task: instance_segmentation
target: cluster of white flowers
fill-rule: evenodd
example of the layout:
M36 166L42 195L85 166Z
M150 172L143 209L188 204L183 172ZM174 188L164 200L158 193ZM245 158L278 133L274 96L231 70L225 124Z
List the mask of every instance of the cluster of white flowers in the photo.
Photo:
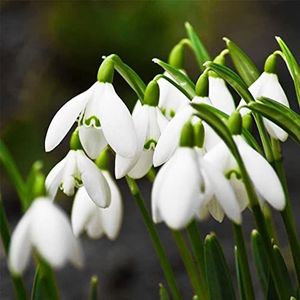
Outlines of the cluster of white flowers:
M67 259L79 265L83 262L80 247L76 238L84 231L92 238L98 238L105 234L111 239L116 239L121 225L123 212L120 192L108 169L98 168L97 159L109 147L115 154L115 176L117 180L127 175L136 179L144 177L153 166L157 167L162 165L154 181L152 193L152 215L155 223L164 221L172 229L182 229L194 218L204 219L209 213L217 220L221 222L225 215L234 222L241 223L241 214L248 204L248 197L235 159L225 144L207 123L194 116L195 112L190 103L207 103L230 115L236 111L234 100L223 79L210 72L202 75L200 82L204 88L196 91L197 96L191 101L180 91L164 78L151 81L146 88L144 99L139 99L131 115L127 107L117 94L112 84L113 64L105 59L98 74L98 81L87 90L65 103L56 114L50 123L45 140L45 151L51 151L60 143L76 121L77 127L71 138L71 149L64 159L51 170L46 179L46 186L49 197L35 200L18 225L13 235L10 250L10 269L17 274L24 271L32 247L54 267L62 266ZM266 201L276 209L283 209L285 204L284 194L278 177L268 162L239 135L235 135L234 139L255 188L261 201ZM283 104L288 105L286 97L275 74L264 72L249 89L255 98L261 96L269 97ZM66 215L52 202L59 188L68 196L74 195L76 187L77 189L71 214L71 226ZM263 120L270 135L282 141L287 138L287 134L271 121ZM241 108L242 115L247 112L247 108ZM245 104L243 99L238 107Z

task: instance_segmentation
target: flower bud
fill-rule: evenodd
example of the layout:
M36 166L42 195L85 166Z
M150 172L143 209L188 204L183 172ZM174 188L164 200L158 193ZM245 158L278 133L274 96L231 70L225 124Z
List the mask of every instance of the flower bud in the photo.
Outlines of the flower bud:
M146 104L150 106L154 106L154 107L158 105L159 97L159 86L156 80L151 80L153 81L150 81L146 88L144 96L144 104Z
M114 68L114 63L111 58L106 58L102 63L99 68L97 76L97 80L100 82L105 83L111 83L113 82Z
M184 43L182 43L180 42L174 46L169 55L168 62L171 66L181 69L183 68L184 62Z
M107 146L100 154L95 161L96 165L102 170L109 170L109 149Z
M242 118L239 112L237 111L236 111L232 113L228 120L227 124L230 131L233 135L237 135L241 134L242 128Z
M202 148L204 143L204 138L205 134L204 127L202 121L199 120L196 124L193 125L194 133L194 142L196 147Z
M245 114L242 118L242 127L248 130L250 130L252 125L252 117L251 113L249 113Z
M194 147L194 129L192 125L190 120L186 122L182 128L181 132L180 141L180 146L183 147L190 147L190 148Z
M73 150L77 150L82 149L82 145L81 145L79 136L79 132L78 127L72 134L70 140L70 149Z

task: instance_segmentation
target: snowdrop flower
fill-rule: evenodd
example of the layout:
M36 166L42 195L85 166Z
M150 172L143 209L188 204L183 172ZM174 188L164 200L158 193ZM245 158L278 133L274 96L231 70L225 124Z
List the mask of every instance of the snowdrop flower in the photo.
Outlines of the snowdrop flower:
M157 82L159 86L160 92L159 101L158 105L161 110L164 114L168 120L171 120L181 107L188 103L189 103L189 99L179 90L167 80L163 78L159 78ZM170 77L169 73L164 73L165 76Z
M88 236L94 239L99 238L105 234L109 239L114 240L118 234L122 223L123 207L120 192L116 184L108 171L102 171L105 178L109 186L111 195L111 205L107 208L103 208L99 207L92 201L85 188L86 187L80 187L77 192L73 204L71 218L72 226L75 236L79 236L84 231L86 231Z
M133 157L137 149L137 140L133 122L129 111L126 106L116 93L112 84L113 70L113 62L107 58L99 68L98 77L98 81L94 84L86 91L73 98L63 105L53 118L50 124L46 135L45 144L46 151L50 151L56 147L66 135L78 117L81 125L80 130L80 137L83 147L91 158L96 158L104 147L109 144L114 151L124 157Z
M9 269L16 274L21 274L25 269L29 260L31 251L36 250L40 256L46 260L52 267L59 268L66 264L67 261L71 261L76 266L80 267L83 263L83 259L80 245L73 235L70 224L67 217L62 210L57 207L49 198L41 197L36 199L17 225L12 236L9 252Z
M285 198L281 183L275 171L274 170L265 158L250 146L245 141L240 134L235 134L233 138L237 146L251 180L259 196L266 201L277 210L283 210L285 206ZM205 155L205 159L216 166L218 168L224 173L228 173L234 171L239 172L237 164L233 156L222 140L221 142L212 149ZM237 194L238 192L241 200L240 205L242 208L248 201L248 197L246 198L245 188L241 186L239 181L231 183Z
M111 196L109 187L107 181L100 170L98 168L85 154L82 150L70 150L64 159L61 161L51 170L46 179L46 187L50 195L54 198L59 187L61 188L66 195L70 196L74 194L75 187L79 187L83 184L85 187L88 194L97 206L104 207L109 206Z
M152 213L154 222L159 222L164 221L170 227L174 229L180 229L186 226L192 220L199 209L207 204L213 195L219 202L224 210L233 221L239 223L241 219L240 212L234 193L224 177L219 170L209 163L200 158L198 152L194 147L193 127L190 122L184 124L180 140L180 147L177 148L174 154L168 162L162 167L157 175L153 185L152 196Z
M154 153L153 160L154 166L158 166L164 163L169 160L175 151L179 143L180 137L180 133L183 126L191 117L196 111L188 104L187 104L179 110L175 116L167 125L161 135L156 146ZM196 92L197 96L195 96L191 103L204 103L209 105L213 105L207 95L207 90L208 80L206 74L202 74L198 80L196 87ZM217 134L204 122L203 124L205 128L205 148L209 149L219 142L219 138ZM199 119L197 117L193 117L194 121Z
M143 105L138 101L133 112L133 118L138 138L138 152L135 158L125 158L117 154L116 156L115 173L116 178L119 179L127 174L131 177L137 179L146 175L152 166L153 156L154 150L160 136L168 121L157 106L159 95L159 88L156 81L151 81L148 85L145 92L144 103Z
M289 107L289 103L286 95L278 79L278 76L274 72L274 66L276 57L273 53L266 61L265 66L265 70L260 76L249 88L249 90L255 99L261 97L265 97L270 98L288 107ZM283 142L287 139L288 135L286 132L277 125L271 121L263 117L264 124L270 136ZM249 111L246 107L241 109L241 114L245 114ZM246 105L246 102L242 99L239 106Z

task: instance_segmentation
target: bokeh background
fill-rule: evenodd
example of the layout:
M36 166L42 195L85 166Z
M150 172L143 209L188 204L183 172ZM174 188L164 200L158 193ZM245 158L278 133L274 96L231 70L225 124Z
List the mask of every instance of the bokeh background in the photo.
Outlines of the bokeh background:
M88 88L95 80L102 55L116 53L139 73L144 80L148 81L161 70L150 61L154 56L166 60L170 50L181 38L185 37L184 21L192 22L213 57L224 48L223 36L229 37L241 46L254 60L261 70L267 54L278 48L274 36L279 35L287 42L299 61L300 49L300 24L299 19L300 1L276 1L39 1L27 2L1 1L0 12L1 110L1 137L13 155L24 176L28 173L33 162L39 159L43 161L45 173L66 154L68 145L67 140L51 153L45 154L43 146L46 129L54 114L62 104L75 95ZM63 299L87 299L89 277L95 273L99 277L101 299L131 300L136 299L158 299L158 283L163 281L163 276L142 220L123 180L119 183L123 195L125 209L123 226L118 239L114 243L105 239L94 241L81 237L86 257L86 264L83 270L79 271L70 266L56 272ZM300 168L299 151L293 141L287 141L283 148L288 180L299 233L299 188ZM191 299L191 289L172 238L164 225L158 225L159 230L171 259L181 289L186 299ZM230 224L226 220L221 224L209 220L198 225L203 236L214 230L220 238L233 273L233 244ZM20 216L20 209L15 192L1 169L1 192L12 229ZM1 300L14 299L2 246L0 246L1 271L0 296ZM280 78L293 106L296 102L292 82L283 63L279 63ZM115 75L116 89L130 108L136 99L134 95L119 77ZM186 59L186 68L195 80L199 74L194 57L189 52ZM275 212L275 223L280 233L280 239L283 247L286 242L281 220ZM252 218L245 212L245 233L248 238L253 224ZM148 206L150 190L149 184L143 179L140 183ZM69 211L72 200L60 195L58 201ZM24 273L28 287L32 284L33 268ZM284 254L286 260L290 262L290 255L287 249ZM262 296L258 291L258 300Z

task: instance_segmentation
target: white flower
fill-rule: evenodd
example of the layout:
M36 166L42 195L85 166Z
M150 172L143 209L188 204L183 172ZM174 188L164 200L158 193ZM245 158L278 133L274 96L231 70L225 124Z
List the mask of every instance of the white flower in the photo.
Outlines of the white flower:
M66 157L61 161L51 170L46 179L46 187L53 199L59 187L60 187L66 195L70 196L74 194L74 189L82 184L84 185L90 197L95 203L97 205L101 207L107 207L110 203L110 198L111 198L109 186L104 176L97 166L86 156L82 150L70 150Z
M222 78L211 76L208 77L209 85L209 98L215 107L229 115L235 110L235 105L234 100L230 92L227 87L225 82Z
M169 161L160 170L154 182L152 193L152 213L154 222L158 222L165 221L170 228L177 229L182 228L188 224L195 215L200 214L215 201L232 221L237 223L241 222L240 208L233 190L230 184L221 171L208 161L204 160L195 148L179 147ZM209 210L213 215L214 209Z
M107 208L101 208L95 205L89 196L84 187L79 188L74 199L71 217L73 231L75 236L79 236L81 232L86 231L89 237L96 239L101 237L104 233L109 239L113 240L118 236L122 221L123 209L121 195L117 186L113 179L111 177L108 171L103 171L103 174L107 181L111 192L111 205Z
M134 109L133 114L133 118L138 138L138 151L136 156L132 158L125 158L117 154L116 156L115 173L116 178L119 179L127 174L131 177L137 179L142 177L147 174L151 167L153 158L153 153L161 133L169 121L165 118L158 107L151 106L146 104L141 105L139 100Z
M11 240L9 252L9 269L16 274L21 274L27 266L32 249L36 250L52 267L57 268L62 267L67 261L71 261L75 265L80 267L83 263L83 259L80 245L73 235L70 224L67 217L62 210L57 207L50 199L42 197L35 200L17 225L13 233Z
M277 74L271 73L263 72L259 78L249 87L249 91L250 91L254 98L265 97L270 98L288 107L289 107L289 103L284 91L279 82ZM263 117L263 121L266 128L271 137L278 139L283 142L287 139L288 135L286 132L277 125L271 121ZM243 108L239 111L243 114L247 113L250 110ZM239 106L246 104L244 100L242 99Z
M81 141L84 148L91 157L95 158L108 143L115 152L125 157L132 157L136 154L137 141L133 123L130 113L126 106L116 93L112 84L108 83L97 82L86 91L73 98L63 105L53 118L50 124L46 135L45 144L46 151L50 151L58 145L70 129L79 116L80 122L86 129L81 128L79 132Z
M179 109L186 104L190 102L188 98L179 90L167 80L163 78L159 78L157 82L159 85L160 93L158 106L169 120L172 119ZM171 76L167 73L163 74L168 77L170 77Z
M179 110L175 116L167 125L163 131L159 139L154 152L153 161L154 166L158 166L164 163L169 160L175 151L178 146L180 137L181 130L183 126L191 117L196 111L188 104L187 104ZM205 130L204 144L205 149L209 149L216 145L220 140L217 134L204 122L203 123ZM192 103L205 103L211 105L209 98L205 97L195 97L192 101Z
M256 151L245 142L241 136L235 135L234 139L251 180L256 190L261 197L277 210L282 210L285 206L285 198L281 183L275 171L263 156ZM225 173L231 170L238 170L238 166L229 150L223 142L221 142L213 148L205 155L205 159L209 161ZM240 186L240 182L233 182L233 186L235 189L236 193L239 193L238 199L241 199L240 207L243 207L247 201L244 188Z

